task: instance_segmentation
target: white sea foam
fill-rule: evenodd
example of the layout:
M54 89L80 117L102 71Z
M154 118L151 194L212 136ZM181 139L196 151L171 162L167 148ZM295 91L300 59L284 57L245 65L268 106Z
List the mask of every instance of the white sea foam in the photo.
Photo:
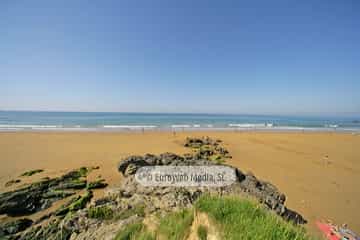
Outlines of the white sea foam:
M192 126L188 125L184 124L185 125L171 125L172 128L189 128Z
M7 127L6 128L0 127L0 131L14 131L23 130L23 128L19 128Z
M266 127L266 124L264 123L251 124L249 123L245 123L243 124L228 124L229 127L245 128L251 128L262 127Z
M31 128L31 129L36 128L40 128L42 129L47 128L45 129L50 128L60 128L63 126L59 125L0 125L0 128L20 128L24 129Z
M108 128L117 129L115 128L124 129L150 129L157 128L157 126L153 125L104 125L103 128Z
M288 130L292 131L290 130L301 131L306 130L310 130L313 128L307 128L295 126L277 126L273 128L276 130ZM318 129L321 130L321 128Z
M199 128L201 126L198 124L194 124L193 127L195 128Z

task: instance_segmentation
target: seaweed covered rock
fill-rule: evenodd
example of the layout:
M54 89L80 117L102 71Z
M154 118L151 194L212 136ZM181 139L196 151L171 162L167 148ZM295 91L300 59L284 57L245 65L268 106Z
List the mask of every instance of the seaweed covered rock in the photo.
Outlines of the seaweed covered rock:
M32 170L22 173L24 174L19 175L22 177L28 177L38 173L40 173L44 171L43 169L34 169L36 170Z
M220 140L214 140L208 137L205 137L201 138L186 138L184 145L186 147L190 148L194 151L194 155L199 159L205 159L210 160L218 164L225 163L226 159L231 158L231 156L228 151L225 147L221 145L222 141Z
M252 174L244 174L240 169L235 169L237 181L231 185L223 187L147 187L143 186L136 181L134 175L136 171L129 171L128 168L137 169L143 166L154 166L158 165L177 166L195 166L218 165L222 163L214 161L220 154L220 158L228 156L228 151L221 145L221 141L208 138L186 138L185 146L190 147L195 149L194 153L181 156L171 153L166 153L158 155L147 154L143 156L131 156L123 160L119 165L119 170L126 177L123 182L119 192L124 199L128 199L129 205L137 199L143 199L149 211L156 211L156 209L170 210L174 208L190 207L200 195L204 194L229 195L244 194L256 199L270 210L281 216L286 220L301 224L306 222L302 216L294 211L287 209L285 205L286 197L272 184L258 179Z
M86 187L89 191L91 189L95 189L104 188L108 186L108 185L105 181L105 179L99 179L101 180L92 181L94 182L89 182Z
M186 138L184 145L185 147L196 148L200 148L202 146L207 145L211 145L215 146L219 145L222 141L218 139L214 140L212 138L206 137L202 137L204 138Z
M86 191L84 195L73 198L67 203L59 208L56 212L56 213L54 214L58 216L67 214L69 212L73 212L79 210L79 209L83 209L93 196L93 195L92 191Z
M29 219L25 218L23 219L19 219L9 222L5 223L0 225L0 237L8 235L15 234L24 230L29 227L33 224L33 221Z
M141 156L133 155L135 156L131 156L123 160L123 161L119 163L118 167L118 171L120 171L123 175L127 176L129 174L129 170L128 172L126 172L127 168L131 168L134 169L135 172L137 170L133 168L138 168L140 167L150 165L144 160L145 159ZM132 174L132 171L131 172Z
M88 168L82 168L70 172L58 178L47 179L31 184L30 185L13 191L2 193L0 195L0 214L6 214L10 216L19 216L34 213L45 209L51 206L53 202L54 202L74 194L75 190L84 189L87 185L86 179L82 179L80 178L85 177L89 170Z

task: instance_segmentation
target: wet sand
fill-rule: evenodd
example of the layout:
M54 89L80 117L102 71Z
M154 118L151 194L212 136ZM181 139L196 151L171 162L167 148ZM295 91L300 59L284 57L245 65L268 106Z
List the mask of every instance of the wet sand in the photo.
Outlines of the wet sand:
M246 172L251 170L258 178L269 181L278 187L287 197L286 205L302 214L309 222L308 227L314 232L314 220L319 219L330 219L337 223L348 223L350 228L359 233L360 229L360 189L359 185L360 169L360 135L340 133L301 133L269 132L184 132L178 133L174 136L172 132L118 133L104 133L96 132L79 133L57 132L28 132L6 133L2 132L0 136L0 191L4 192L20 186L25 183L35 181L46 176L58 176L69 170L85 166L100 166L100 169L91 173L95 178L99 175L106 179L110 186L120 185L121 177L116 168L118 162L124 157L135 154L153 153L157 154L168 151L181 154L189 151L181 145L186 136L206 136L222 139L233 158L228 160L228 164L235 166ZM29 177L21 177L22 182L11 187L3 187L7 181L17 178L22 173L29 170L38 168L46 170L42 173Z

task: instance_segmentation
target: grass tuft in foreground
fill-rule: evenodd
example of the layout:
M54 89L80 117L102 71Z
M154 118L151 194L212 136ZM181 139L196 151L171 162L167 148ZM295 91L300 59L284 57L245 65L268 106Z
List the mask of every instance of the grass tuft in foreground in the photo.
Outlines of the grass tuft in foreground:
M207 213L211 219L218 224L219 230L221 232L223 239L241 239L264 240L286 240L290 239L297 240L307 240L311 239L306 233L303 228L284 221L277 216L269 212L257 204L248 200L241 199L233 197L219 197L203 196L195 203L195 208L199 211Z
M136 215L140 217L144 217L145 215L145 206L141 204L137 205L136 205L131 208L125 210L117 214L116 214L115 218L118 219L125 219L131 216Z
M185 209L178 212L171 213L164 217L160 219L159 227L158 228L157 233L165 239L174 240L178 240L185 239L185 237L189 234L191 225L192 225L193 219L193 213L190 209Z
M93 207L93 206L89 208L88 213L88 217L90 218L101 219L105 220L112 219L114 215L114 213L112 209L108 206L104 205L105 206Z
M208 236L207 228L205 226L201 225L197 228L197 235L199 239L200 240L207 240L207 234Z
M146 229L146 228L142 223L138 222L139 223L135 223L128 225L118 232L114 240L155 240L155 238L153 234L149 233Z

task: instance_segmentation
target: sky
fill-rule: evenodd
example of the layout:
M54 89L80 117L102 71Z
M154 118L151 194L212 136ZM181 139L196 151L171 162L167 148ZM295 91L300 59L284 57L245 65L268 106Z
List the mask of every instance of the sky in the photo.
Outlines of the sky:
M104 111L145 112L231 113L303 115L360 115L360 1L352 0L253 1L204 1L200 0L162 1L59 1L37 0L33 1L5 0L0 2L0 110Z

